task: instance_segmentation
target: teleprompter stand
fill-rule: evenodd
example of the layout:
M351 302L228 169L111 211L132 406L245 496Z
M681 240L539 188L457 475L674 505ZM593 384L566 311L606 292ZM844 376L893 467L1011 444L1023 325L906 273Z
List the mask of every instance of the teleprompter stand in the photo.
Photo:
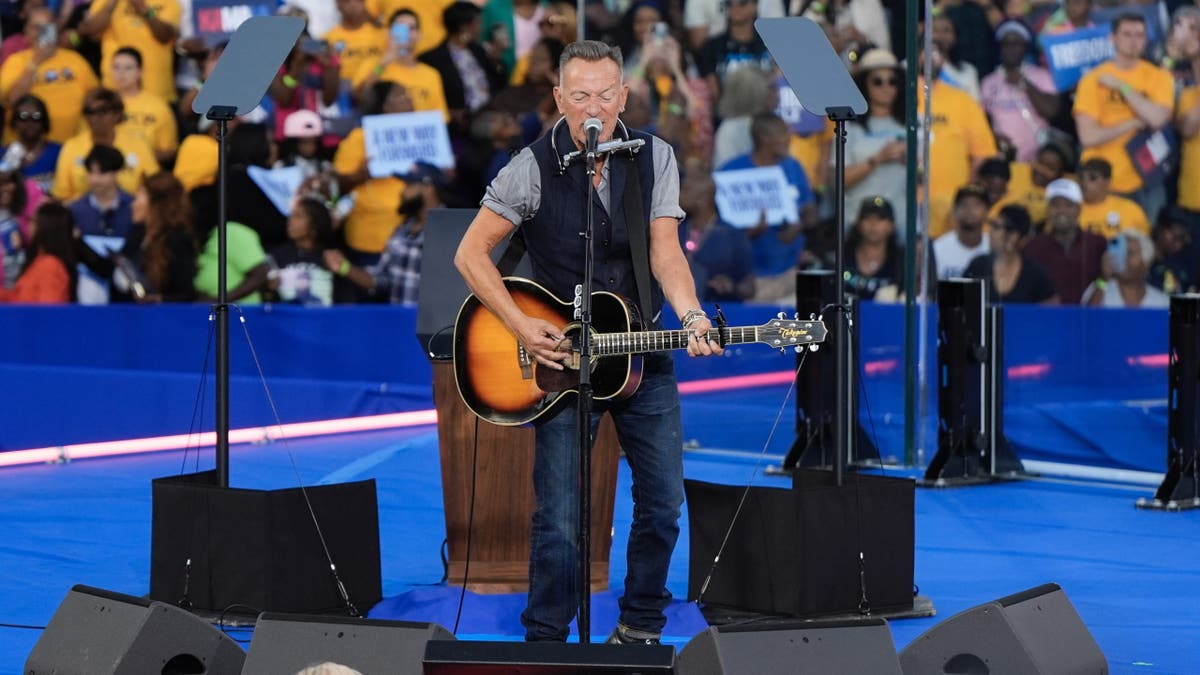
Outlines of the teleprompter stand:
M952 487L974 485L1021 478L1025 473L1023 466L1013 451L1003 431L1003 307L987 305L986 282L978 279L951 279L938 282L938 344L937 348L938 416L938 450L927 467L920 485L928 487Z
M849 444L845 461L848 468L877 466L881 464L879 451L865 431L858 417L858 333L847 331L851 343L848 350L842 350L832 338L818 351L797 355L796 426L795 439L780 466L767 468L766 473L774 475L790 475L795 468L832 469L835 459L833 423L836 408L835 377L835 360L839 355L851 359L844 372L849 379L843 391L849 392L849 410L845 421L849 426L845 434ZM802 317L822 315L825 309L836 303L834 273L829 270L803 270L796 273L796 315ZM858 302L849 308L851 326L858 325Z
M216 468L211 471L161 478L153 482L150 598L192 610L224 613L237 605L243 611L330 612L358 615L357 602L365 611L381 597L377 503L374 481L270 491L237 489L229 487L229 307L227 291L226 164L227 122L255 108L303 29L304 21L296 17L254 17L241 24L193 103L193 110L216 122L218 133L218 297L213 309L216 319ZM343 561L344 582L334 561Z
M1200 294L1181 294L1170 297L1169 323L1168 414L1168 444L1166 473L1153 499L1139 499L1136 503L1137 508L1173 511L1189 510L1200 507L1200 465L1197 461L1197 444L1200 438L1200 397L1197 390L1200 385Z
M836 263L832 278L832 301L819 313L833 316L834 365L831 436L832 471L792 468L792 489L755 487L749 488L685 481L691 540L689 599L724 609L803 617L841 615L861 620L886 611L894 615L911 615L917 603L913 593L914 483L908 478L845 473L850 437L850 321L845 299L843 237L844 211L845 123L866 112L868 106L819 26L804 17L756 20L755 27L805 109L827 116L835 126L835 191Z

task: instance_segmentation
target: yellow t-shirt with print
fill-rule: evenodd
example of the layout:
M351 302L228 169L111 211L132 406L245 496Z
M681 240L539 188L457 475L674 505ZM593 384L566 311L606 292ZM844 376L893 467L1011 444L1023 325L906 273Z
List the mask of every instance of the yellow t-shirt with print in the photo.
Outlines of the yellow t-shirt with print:
M354 203L344 226L346 242L351 248L361 252L378 253L384 250L387 240L400 222L398 211L405 182L395 177L370 178L352 191ZM358 126L340 144L333 161L335 171L339 174L354 174L368 162L362 128Z
M363 64L367 62L377 63L383 55L388 43L388 32L368 22L358 28L351 30L339 25L330 30L324 37L338 57L341 77L348 80L358 73Z
M137 95L123 98L125 110L125 118L120 126L128 129L140 137L156 152L174 152L179 144L177 126L174 112L166 101L152 92L143 90Z
M1104 127L1110 127L1135 119L1134 111L1118 92L1099 84L1100 75L1111 74L1157 104L1173 110L1174 96L1174 82L1171 73L1148 62L1141 61L1131 70L1121 70L1111 61L1106 61L1084 75L1077 86L1073 113L1086 115ZM1143 181L1131 161L1125 147L1136 132L1130 131L1108 142L1084 149L1080 158L1080 164L1096 156L1107 160L1112 168L1110 188L1117 193L1131 193L1143 187Z
M91 66L77 52L60 48L48 59L38 66L30 93L38 97L46 104L50 125L48 139L62 144L78 132L82 119L82 110L85 94L99 84ZM11 55L0 68L0 96L6 97L32 64L33 50L27 49ZM9 124L5 124L4 137L6 143L15 138ZM11 118L10 110L5 119Z
M91 131L83 131L63 144L56 166L52 196L64 202L72 201L84 195L89 189L84 161L93 147ZM117 185L126 192L132 194L139 190L143 177L157 173L160 169L152 150L138 135L127 129L118 127L113 145L124 156L125 166L117 173Z
M1094 204L1084 203L1081 207L1079 222L1082 229L1109 238L1114 238L1123 229L1134 229L1149 235L1150 225L1144 211L1138 203L1111 193L1103 200Z
M1047 208L1045 197L1045 188L1034 184L1032 178L1032 167L1029 163L1014 162L1010 164L1010 178L1005 195L992 207L989 213L990 217L996 217L1002 208L1009 205L1018 205L1024 207L1029 214L1036 231L1037 226L1045 221Z
M218 171L218 152L219 148L217 140L207 134L190 134L182 140L177 154L173 172L188 192L199 186L214 184Z
M414 52L418 55L438 45L447 37L443 21L443 12L455 0L366 0L367 11L379 21L386 31L388 22L393 13L400 9L410 9L418 18L418 37Z
M834 136L834 126L825 120L822 132L803 136L794 133L790 135L789 148L789 154L800 163L810 184L811 188L815 191L825 186L816 183L819 173L822 156L831 146Z
M102 56L101 63L102 78L105 87L115 89L111 69L113 55L120 47L133 47L140 52L143 63L143 88L160 96L166 101L173 102L177 97L174 82L174 40L163 43L154 38L145 16L136 12L129 0L95 0L89 11L96 14L113 2L117 3L109 24L100 39ZM155 18L173 26L178 31L181 19L181 8L178 0L146 0L147 7L154 12Z
M930 202L929 209L929 237L934 238L952 229L951 214L955 192L971 179L973 162L998 154L994 136L982 107L968 94L939 80L930 90L933 99L930 135L930 166L926 174L929 185ZM925 112L924 87L919 87L918 119L923 119Z
M446 122L450 120L448 105L445 98L441 76L436 69L423 63L418 62L410 66L394 62L387 65L379 76L379 80L400 83L406 88L414 106L414 111L442 111ZM380 59L374 59L363 64L352 80L352 86L356 91L380 63Z
M1180 147L1181 153L1177 203L1182 207L1192 211L1200 211L1200 132L1189 138L1181 138ZM1179 95L1177 116L1181 116L1200 102L1200 86L1193 86L1184 89Z

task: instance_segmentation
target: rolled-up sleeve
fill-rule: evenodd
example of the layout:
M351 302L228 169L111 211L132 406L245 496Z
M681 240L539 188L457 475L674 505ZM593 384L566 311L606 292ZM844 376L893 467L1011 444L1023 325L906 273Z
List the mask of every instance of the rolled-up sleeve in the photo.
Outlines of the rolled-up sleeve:
M533 216L540 206L540 171L533 153L529 148L525 148L510 160L486 189L481 205L501 216L515 225L519 225Z
M661 217L668 217L681 219L686 216L679 204L680 178L673 149L669 144L657 137L653 137L653 159L655 178L651 202L651 210L650 217L651 221Z

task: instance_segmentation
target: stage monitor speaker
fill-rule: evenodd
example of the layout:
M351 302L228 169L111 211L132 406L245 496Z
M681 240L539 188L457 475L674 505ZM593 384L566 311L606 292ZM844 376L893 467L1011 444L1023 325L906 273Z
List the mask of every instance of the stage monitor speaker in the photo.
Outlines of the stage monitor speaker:
M771 625L711 627L693 638L679 654L677 675L739 675L749 673L759 673L775 675L900 675L901 671L889 627L883 619L868 619L860 621L804 622Z
M958 674L999 675L1018 673L1025 675L1103 674L1108 672L1107 660L1060 586L1052 582L963 611L936 625L915 639L899 654L904 675Z
M295 673L305 668L327 662L350 667L363 674L416 675L421 674L421 660L427 642L456 639L449 631L438 624L264 613L258 618L242 674L247 675L275 675Z
M428 213L423 245L416 328L416 337L422 349L430 359L451 359L453 343L453 329L460 307L469 294L469 290L454 265L453 259L459 243L478 211L474 209L433 209ZM530 277L529 260L525 257L512 274ZM497 262L509 243L506 238L493 252L493 260Z
M676 648L668 646L624 645L533 642L529 643L469 641L442 642L431 641L426 645L424 661L424 675L570 675L578 673L624 675L665 675L675 672Z
M907 478L848 473L839 487L831 471L796 469L792 489L752 486L747 495L745 487L685 480L689 524L690 552L688 598L717 608L726 607L767 614L809 618L856 614L866 607L875 613L908 612L914 608L914 482Z
M215 471L207 471L152 480L152 512L150 598L173 604L186 598L196 610L224 612L234 604L252 608L255 613L263 611L309 613L336 612L350 614L329 565L331 558L351 602L364 611L378 602L382 596L378 514L375 480L272 490L257 490L217 486ZM314 517L322 529L319 537Z
M241 672L245 654L239 645L231 638L191 613L178 607L77 584L68 593L30 653L23 671L25 675L146 675L157 673L203 673L211 675L236 675Z

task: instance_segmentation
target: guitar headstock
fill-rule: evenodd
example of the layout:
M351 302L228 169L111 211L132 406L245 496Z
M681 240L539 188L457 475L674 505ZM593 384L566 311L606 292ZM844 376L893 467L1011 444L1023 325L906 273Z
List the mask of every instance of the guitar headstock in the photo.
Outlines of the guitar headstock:
M757 328L757 341L776 348L796 347L819 344L825 340L827 335L827 330L822 320L777 318L771 320Z

